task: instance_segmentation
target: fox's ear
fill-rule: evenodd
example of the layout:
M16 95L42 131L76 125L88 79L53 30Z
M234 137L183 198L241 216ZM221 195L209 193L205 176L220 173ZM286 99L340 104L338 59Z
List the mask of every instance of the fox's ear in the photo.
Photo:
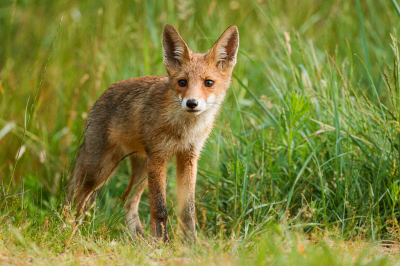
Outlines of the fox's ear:
M163 55L164 53L163 59L165 67L168 72L173 71L178 67L185 61L190 59L190 53L189 49L184 41L181 37L176 29L170 24L166 24L163 31L163 36L162 40L163 48Z
M231 70L235 66L239 44L239 33L237 27L233 25L228 28L221 36L217 41L212 48L208 53L206 58L212 62L213 62L224 71Z

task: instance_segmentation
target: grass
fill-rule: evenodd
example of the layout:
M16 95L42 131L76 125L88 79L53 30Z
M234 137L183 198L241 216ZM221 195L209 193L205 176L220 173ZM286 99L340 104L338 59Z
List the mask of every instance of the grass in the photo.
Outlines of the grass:
M283 1L164 1L155 3L151 1L25 1L4 1L0 3L0 49L0 262L9 263L124 264L184 263L269 264L390 265L398 260L397 244L400 237L399 214L400 107L399 50L398 32L400 19L396 1ZM197 247L189 248L181 244L177 233L176 194L173 162L169 168L167 188L172 240L169 246L151 245L145 242L133 243L127 233L120 199L128 182L130 164L124 161L118 172L98 194L85 223L77 229L71 220L71 211L64 206L64 191L90 108L107 87L117 81L130 77L165 74L162 62L161 33L165 23L174 24L193 51L206 51L229 25L237 24L240 34L240 51L231 86L222 110L199 163L196 202L199 239ZM140 213L149 234L148 195L146 190L141 203Z

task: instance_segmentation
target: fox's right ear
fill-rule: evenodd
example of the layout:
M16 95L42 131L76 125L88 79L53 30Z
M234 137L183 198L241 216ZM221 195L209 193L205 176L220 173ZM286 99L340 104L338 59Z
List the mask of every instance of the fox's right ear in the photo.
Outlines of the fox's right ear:
M162 43L163 45L163 55L164 53L163 59L166 70L170 74L175 71L185 61L190 59L190 51L185 42L181 37L176 29L170 24L166 24L163 31Z

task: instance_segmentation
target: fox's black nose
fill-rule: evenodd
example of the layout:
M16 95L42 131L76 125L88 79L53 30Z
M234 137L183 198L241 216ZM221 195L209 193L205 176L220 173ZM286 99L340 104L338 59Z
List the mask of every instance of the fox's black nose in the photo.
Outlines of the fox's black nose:
M193 99L189 99L188 101L187 99L186 105L187 107L193 109L197 107L198 105L198 104L197 100Z

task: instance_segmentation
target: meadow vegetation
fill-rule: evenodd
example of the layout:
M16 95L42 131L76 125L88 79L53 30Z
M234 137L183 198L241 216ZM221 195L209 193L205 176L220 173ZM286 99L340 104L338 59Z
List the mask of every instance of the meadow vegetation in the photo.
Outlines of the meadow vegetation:
M399 49L400 9L395 0L307 1L294 0L172 1L125 1L3 0L0 4L0 263L69 264L202 264L351 265L392 265L398 258L400 202L400 56ZM126 228L121 199L129 179L129 162L124 160L116 175L97 193L84 224L76 226L70 209L64 205L65 190L90 108L107 87L117 81L131 77L166 74L162 61L161 33L166 22L174 25L193 51L206 52L229 25L237 24L240 34L240 47L231 87L213 131L200 159L196 192L198 243L194 248L181 244L177 228L175 166L170 163L167 187L171 244L157 245L141 240L134 243ZM146 232L150 234L148 193L146 189L139 210Z

